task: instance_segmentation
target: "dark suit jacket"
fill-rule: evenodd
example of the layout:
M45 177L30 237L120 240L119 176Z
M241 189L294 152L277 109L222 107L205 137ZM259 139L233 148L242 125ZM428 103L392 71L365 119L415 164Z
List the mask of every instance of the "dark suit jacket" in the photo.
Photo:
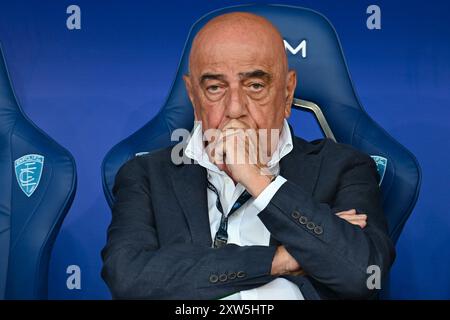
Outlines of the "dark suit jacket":
M333 298L369 298L376 292L367 288L368 265L379 265L383 277L387 274L395 256L393 244L388 236L386 223L381 205L376 168L372 159L350 147L327 139L310 143L294 136L294 149L280 161L281 175L288 180L277 192L268 205L258 216L271 233L271 246L239 246L231 244L221 248L210 248L212 243L207 205L207 170L197 164L173 164L171 160L171 147L132 159L122 166L117 175L113 192L116 200L112 212L112 220L108 230L107 244L102 252L103 265L102 276L108 285L114 298L135 299L216 299L239 291L258 287L274 279L270 274L272 260L278 243L283 244L306 272L308 276L284 276L298 285L306 299ZM335 216L336 212L353 208L368 215L367 226L363 229Z

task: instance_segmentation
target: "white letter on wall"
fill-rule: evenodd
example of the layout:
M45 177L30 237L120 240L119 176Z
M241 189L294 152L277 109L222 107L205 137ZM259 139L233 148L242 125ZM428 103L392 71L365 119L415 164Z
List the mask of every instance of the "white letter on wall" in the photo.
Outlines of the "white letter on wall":
M69 30L80 29L81 29L81 11L79 6L75 5L70 5L69 7L68 5L66 12L68 14L72 14L67 18L66 22L66 25Z
M81 289L81 270L79 266L77 265L69 265L66 270L66 273L70 275L67 279L66 281L66 285L69 290L77 289Z
M369 5L371 6L367 7L366 14L371 14L367 19L366 24L368 29L370 30L377 29L381 29L381 10L379 6L375 5Z

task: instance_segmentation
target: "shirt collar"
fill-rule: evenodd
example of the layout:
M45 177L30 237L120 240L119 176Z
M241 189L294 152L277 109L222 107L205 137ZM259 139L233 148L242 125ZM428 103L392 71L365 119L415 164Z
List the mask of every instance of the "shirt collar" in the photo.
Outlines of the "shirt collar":
M281 159L292 151L293 147L293 143L290 129L287 121L285 118L284 122L280 136L278 145L269 162L268 163L268 167L271 168L276 165L278 164Z

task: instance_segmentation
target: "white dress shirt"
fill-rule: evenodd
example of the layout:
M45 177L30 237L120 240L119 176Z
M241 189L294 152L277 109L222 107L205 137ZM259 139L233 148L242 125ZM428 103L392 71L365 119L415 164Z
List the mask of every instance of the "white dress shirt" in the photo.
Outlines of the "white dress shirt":
M278 177L268 185L256 199L252 198L244 204L228 218L228 242L241 246L261 245L269 247L270 237L270 232L256 215L265 208L286 179L279 175L279 161L293 149L292 138L288 124L285 119L277 148L268 163L268 168L272 174ZM224 212L228 214L232 206L246 188L239 183L235 185L232 179L223 171L210 161L204 146L202 126L200 122L196 122L190 139L185 150L185 155L207 169L207 178L217 189ZM288 300L304 300L303 296L297 285L283 278L278 278L258 288L238 292L222 299L267 300L283 299ZM211 236L213 241L220 224L222 214L216 207L216 194L211 190L207 188L207 195Z

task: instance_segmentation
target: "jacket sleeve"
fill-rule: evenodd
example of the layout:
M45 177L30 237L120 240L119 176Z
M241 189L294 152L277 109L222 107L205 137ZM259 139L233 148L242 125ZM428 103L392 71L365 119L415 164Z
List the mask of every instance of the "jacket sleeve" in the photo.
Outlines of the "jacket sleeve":
M295 184L288 180L278 190L265 209L259 213L259 217L274 237L285 246L288 251L298 262L309 276L332 291L339 298L368 298L375 294L377 290L369 290L366 283L370 273L366 269L371 265L379 266L381 273L381 280L385 277L395 257L394 247L388 235L387 226L381 205L376 168L372 159L366 155L357 153L340 176L336 194L334 200L329 203L322 203L317 201L300 186ZM367 214L367 226L363 229L336 216L336 212L355 208L358 212Z
M112 212L112 220L108 230L107 243L102 252L103 265L102 276L112 292L113 298L126 299L213 299L220 298L239 291L255 288L274 279L270 274L272 261L276 247L256 246L242 247L230 244L218 249L186 243L180 243L161 246L158 242L158 232L153 213L151 194L145 171L135 158L123 166L117 174L113 191L116 200Z

